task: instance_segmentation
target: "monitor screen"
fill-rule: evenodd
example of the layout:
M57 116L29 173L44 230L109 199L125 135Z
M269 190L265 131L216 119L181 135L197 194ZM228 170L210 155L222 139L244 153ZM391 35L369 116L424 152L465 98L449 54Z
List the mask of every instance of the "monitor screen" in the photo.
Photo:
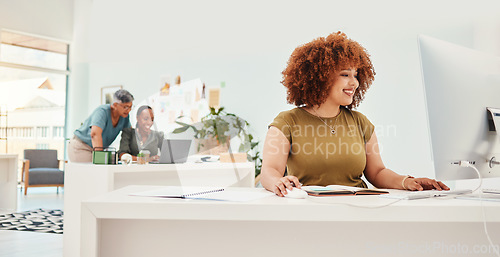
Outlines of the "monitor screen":
M461 167L452 163L458 161L473 161L483 177L500 177L500 164L490 168L489 161L494 156L500 161L500 124L497 124L498 131L490 131L488 123L488 115L487 107L500 108L500 57L478 51L433 38L421 35L418 39L426 104L428 125L430 134L432 159L435 170L436 178L442 180L452 180L472 178L476 178L477 174L472 169Z

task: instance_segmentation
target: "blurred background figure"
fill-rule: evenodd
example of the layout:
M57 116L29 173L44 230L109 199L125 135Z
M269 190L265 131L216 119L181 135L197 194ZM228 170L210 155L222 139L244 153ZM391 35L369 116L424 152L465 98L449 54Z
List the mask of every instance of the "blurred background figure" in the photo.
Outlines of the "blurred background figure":
M152 108L146 104L138 108L136 119L137 121L135 128L124 128L122 132L119 151L118 153L120 158L123 154L127 153L132 155L133 161L137 161L137 156L139 152L145 150L149 151L151 157L146 161L155 161L159 159L158 153L158 149L161 149L162 144L164 137L164 133L151 129L156 127L154 123L154 114Z
M132 103L135 97L126 90L120 89L114 93L113 98L113 103L101 105L95 109L92 113L83 123L81 127L74 132L74 137L69 141L68 148L68 154L70 162L92 162L92 152L94 148L108 148L124 128L130 128L131 124L129 118L129 113L132 108Z

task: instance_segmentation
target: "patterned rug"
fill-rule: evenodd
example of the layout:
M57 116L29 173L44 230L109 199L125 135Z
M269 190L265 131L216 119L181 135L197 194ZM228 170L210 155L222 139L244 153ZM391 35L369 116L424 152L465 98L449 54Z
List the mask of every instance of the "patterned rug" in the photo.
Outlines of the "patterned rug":
M0 229L7 230L27 231L38 232L52 233L61 234L63 233L63 211L59 210L41 209L42 208L34 210L24 212L7 214L0 215Z

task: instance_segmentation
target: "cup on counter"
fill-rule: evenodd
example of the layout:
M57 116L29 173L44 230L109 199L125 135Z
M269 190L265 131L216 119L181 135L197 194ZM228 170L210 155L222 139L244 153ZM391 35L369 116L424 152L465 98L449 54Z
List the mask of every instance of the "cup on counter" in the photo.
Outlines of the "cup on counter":
M137 163L140 164L148 164L148 163L150 159L150 151L148 150L141 150L137 156Z
M131 164L133 159L131 154L126 153L121 156L121 163L124 165L129 165Z

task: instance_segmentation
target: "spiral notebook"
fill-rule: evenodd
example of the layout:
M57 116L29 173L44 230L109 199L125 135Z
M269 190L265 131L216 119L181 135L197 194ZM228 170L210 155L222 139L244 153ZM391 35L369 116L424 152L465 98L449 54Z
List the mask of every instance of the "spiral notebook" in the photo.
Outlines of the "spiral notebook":
M130 194L136 196L162 197L165 198L182 198L186 199L191 198L197 198L202 197L202 195L224 191L224 188L210 187L193 187L171 186L166 186L160 188L141 192Z
M273 193L263 190L254 190L254 188L248 189L237 189L225 190L224 188L212 187L193 187L171 186L164 186L155 188L156 189L129 194L132 196L155 197L162 198L170 198L193 199L207 200L226 201L235 201L239 202L255 200L275 195Z

